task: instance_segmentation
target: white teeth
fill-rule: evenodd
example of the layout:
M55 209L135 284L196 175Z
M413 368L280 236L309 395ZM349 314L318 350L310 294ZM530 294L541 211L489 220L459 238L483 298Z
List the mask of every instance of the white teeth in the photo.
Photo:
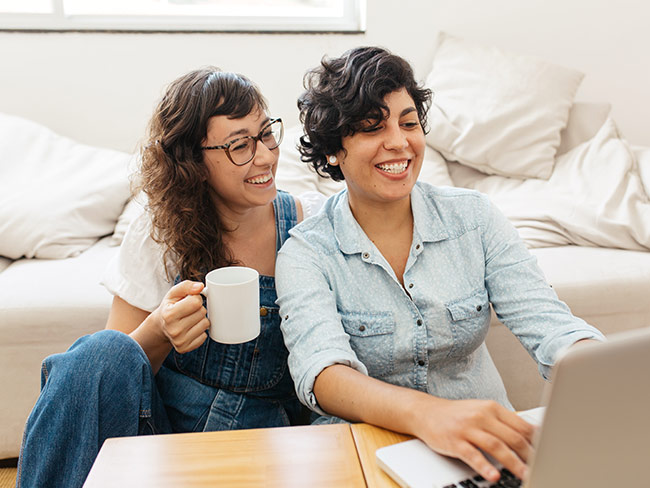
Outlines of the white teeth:
M267 182L271 180L272 179L272 175L270 173L266 173L268 174L261 175L245 180L246 182L256 184L262 184Z
M375 166L383 171L394 174L398 174L404 172L408 166L408 162L404 162L400 163L379 164Z

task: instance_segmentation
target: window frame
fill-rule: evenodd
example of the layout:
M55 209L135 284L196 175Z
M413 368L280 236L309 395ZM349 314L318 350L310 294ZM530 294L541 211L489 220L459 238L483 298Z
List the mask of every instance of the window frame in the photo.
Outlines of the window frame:
M53 13L0 13L0 31L91 32L243 32L319 33L328 32L361 33L366 31L366 0L344 0L344 13L342 17L233 16L227 17L205 16L175 16L169 15L147 16L121 15L117 16L101 15L83 15L65 16L63 8L63 0L51 0Z

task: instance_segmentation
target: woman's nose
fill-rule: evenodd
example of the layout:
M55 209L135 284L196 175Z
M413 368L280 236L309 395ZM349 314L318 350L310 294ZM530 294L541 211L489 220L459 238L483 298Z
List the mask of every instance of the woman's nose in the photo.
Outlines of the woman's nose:
M387 131L385 132L384 147L389 150L402 149L408 146L408 141L406 136L403 132L399 126L395 127L391 127L389 126Z
M256 149L255 154L253 160L253 164L257 166L261 166L272 165L275 161L277 159L275 151L268 148L263 142L258 140L256 143Z

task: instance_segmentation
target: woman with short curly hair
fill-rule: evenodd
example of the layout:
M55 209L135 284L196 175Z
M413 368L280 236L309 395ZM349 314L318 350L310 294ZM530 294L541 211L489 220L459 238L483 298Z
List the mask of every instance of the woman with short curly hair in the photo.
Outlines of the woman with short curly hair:
M346 183L347 189L329 199L319 214L295 227L278 256L276 278L283 333L289 352L289 366L301 401L322 416L317 422L362 421L416 436L441 453L461 458L491 482L501 475L483 454L489 454L521 478L526 474L525 461L530 453L533 427L514 413L484 341L490 323L491 306L536 360L543 375L547 378L559 351L582 339L603 339L599 332L571 314L548 284L511 223L480 193L458 188L438 188L416 181L423 163L427 109L431 93L417 85L407 61L381 48L365 47L350 50L338 58L326 59L305 77L306 92L298 99L305 135L301 140L303 158L318 170Z
M335 155L342 150L342 138L358 132L369 119L376 125L380 124L387 108L383 99L387 94L401 88L405 89L412 99L423 130L427 131L426 116L431 100L431 90L419 86L415 80L411 66L401 57L390 54L380 48L352 49L347 56L323 60L321 67L310 71L305 75L304 81L309 90L297 101L305 134L302 138L299 149L303 161L310 164L322 175L340 181L344 179L343 173L338 165L330 165L325 155Z

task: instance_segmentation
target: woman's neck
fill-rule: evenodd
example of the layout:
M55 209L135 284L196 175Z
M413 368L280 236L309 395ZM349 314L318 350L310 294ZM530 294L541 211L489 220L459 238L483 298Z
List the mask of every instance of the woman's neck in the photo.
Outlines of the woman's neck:
M373 240L372 236L393 235L401 235L406 228L411 232L413 227L413 218L411 207L410 197L393 202L361 202L351 197L349 201L351 210L354 217L364 231Z
M261 275L274 276L274 271L276 244L276 236L274 210L272 201L268 205L246 209L231 209L217 208L225 229L230 229L224 233L223 240L225 245L229 250L232 256L239 264L256 269Z
M350 207L355 218L367 236L374 244L393 270L398 281L403 285L404 281L403 277L408 259L412 242L413 230L413 216L409 198L394 202L375 204L371 203L360 205L351 198Z

